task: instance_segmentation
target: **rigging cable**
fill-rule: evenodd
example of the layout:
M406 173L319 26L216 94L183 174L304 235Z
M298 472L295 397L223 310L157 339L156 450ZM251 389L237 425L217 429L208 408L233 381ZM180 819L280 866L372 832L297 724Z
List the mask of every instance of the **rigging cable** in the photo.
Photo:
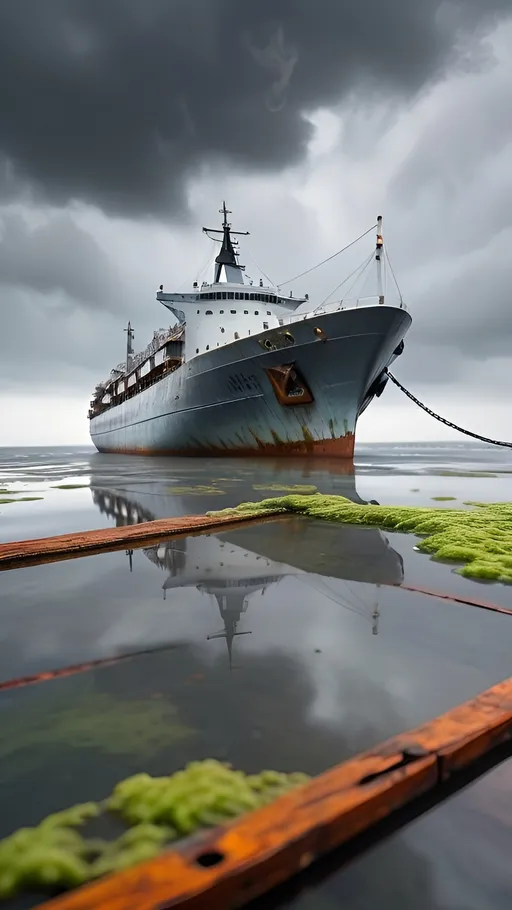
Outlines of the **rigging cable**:
M397 378L386 368L386 372L389 378L405 395L427 413L445 425L458 431L458 432L486 443L498 446L512 448L512 442L499 441L489 438L463 428L451 422L434 412L421 402L399 382Z
M356 277L349 289L349 293L359 277L356 273L361 272L361 276L369 266L374 256L373 250L369 257L362 263L348 276L332 291L327 296L312 312L316 312L323 307L328 300L348 281L355 275Z
M250 260L251 260L258 270L264 277L269 283L269 286L274 287L276 287L272 281L269 277L258 264L253 257L247 250L246 254Z
M276 286L280 288L306 275L340 255L366 236L378 226L375 224L346 246L319 263L296 276L283 282L281 282Z
M403 303L403 297L395 274L387 251L386 247L384 247L385 260L386 260L392 275L395 284L398 292L401 304Z

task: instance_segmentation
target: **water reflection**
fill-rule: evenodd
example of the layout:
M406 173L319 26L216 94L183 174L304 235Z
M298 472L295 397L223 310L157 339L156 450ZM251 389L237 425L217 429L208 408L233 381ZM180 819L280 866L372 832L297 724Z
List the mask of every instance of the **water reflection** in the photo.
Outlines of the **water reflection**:
M236 636L252 634L250 629L239 630L240 619L256 596L265 597L268 588L277 586L285 577L293 577L322 597L326 597L345 608L365 616L371 623L373 635L378 634L380 615L378 593L379 584L400 585L403 580L403 560L379 529L370 529L306 520L299 516L288 516L262 525L253 525L214 535L172 539L142 549L142 553L156 566L169 573L162 586L164 598L184 588L192 588L207 596L217 605L222 623L220 631L206 636L208 640L222 638L226 641L229 665L233 667L233 643ZM129 524L153 520L157 517L145 500L154 494L121 495L117 490L92 490L93 500L102 513L114 518L117 524ZM355 581L377 586L371 605L349 585ZM131 572L133 568L134 549L126 551ZM164 494L159 509L166 509Z

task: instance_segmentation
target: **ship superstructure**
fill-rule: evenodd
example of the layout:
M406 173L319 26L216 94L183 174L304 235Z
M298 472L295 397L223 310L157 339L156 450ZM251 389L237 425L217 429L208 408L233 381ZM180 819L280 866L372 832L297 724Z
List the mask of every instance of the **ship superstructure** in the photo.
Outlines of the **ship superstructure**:
M310 454L352 458L357 418L376 394L380 395L386 382L386 367L400 354L411 319L404 306L387 306L381 286L373 304L361 306L356 304L312 309L307 297L285 296L275 287L247 283L238 255L236 235L228 220L229 211L223 203L221 230L202 228L207 235L218 234L220 243L212 284L194 285L190 293L172 293L160 288L156 297L173 315L175 322L166 330L160 329L144 352L134 356L132 323L127 324L127 363L117 365L106 382L97 385L89 413L91 438L100 452L199 455ZM379 220L375 258L379 275L382 268L382 234Z

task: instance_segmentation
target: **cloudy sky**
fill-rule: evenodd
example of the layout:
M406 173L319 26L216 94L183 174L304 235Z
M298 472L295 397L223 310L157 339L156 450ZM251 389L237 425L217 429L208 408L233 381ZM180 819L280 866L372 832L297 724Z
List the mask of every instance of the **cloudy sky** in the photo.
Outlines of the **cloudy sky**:
M451 419L486 435L509 438L512 416L509 390L512 354L512 0L358 0L257 0L2 0L0 16L0 445L78 443L89 440L86 413L92 389L124 355L126 321L133 321L137 349L144 347L154 330L169 323L168 314L154 299L159 283L177 291L208 275L214 245L200 232L203 224L215 226L223 197L233 211L233 226L252 233L241 247L248 274L257 279L262 267L276 284L317 263L369 228L382 212L389 256L414 322L394 372L419 397ZM359 421L360 440L447 439L451 434L409 402L393 387ZM354 250L288 287L319 303L373 249L371 235Z

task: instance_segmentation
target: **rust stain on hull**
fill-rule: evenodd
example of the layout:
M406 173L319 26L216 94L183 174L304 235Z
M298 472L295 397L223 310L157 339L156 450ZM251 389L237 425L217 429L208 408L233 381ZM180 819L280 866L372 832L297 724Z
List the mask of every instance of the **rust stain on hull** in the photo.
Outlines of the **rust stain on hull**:
M174 907L189 910L217 910L227 907L241 907L309 866L315 859L348 842L425 793L442 794L443 781L512 738L512 678L417 729L401 734L362 754L324 773L265 807L246 815L226 827L214 829L190 843L165 852L158 857L45 904L44 910L151 910Z
M354 455L355 435L349 432L341 438L314 439L306 428L304 428L304 439L293 441L281 441L277 434L272 433L274 441L270 443L265 442L251 431L256 443L254 447L242 443L236 446L230 446L223 442L219 445L206 445L182 449L150 449L142 447L132 448L101 448L100 452L115 454L154 456L207 457L231 457L264 456L269 457L304 456L325 457L352 460Z

